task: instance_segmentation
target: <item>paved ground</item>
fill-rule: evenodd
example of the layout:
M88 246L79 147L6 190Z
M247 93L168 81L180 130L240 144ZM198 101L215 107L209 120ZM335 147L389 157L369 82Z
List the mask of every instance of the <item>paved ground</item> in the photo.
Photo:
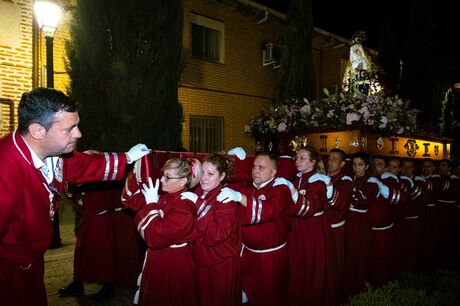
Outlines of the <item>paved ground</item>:
M60 217L61 225L60 227L63 246L57 249L49 250L45 253L45 283L47 291L49 306L74 305L112 305L116 306L129 305L133 305L132 301L136 289L116 288L116 297L100 301L92 301L87 296L63 298L59 297L57 292L59 288L66 286L72 281L73 275L73 259L75 240L74 232L73 211L69 204L64 203L61 206ZM100 285L96 284L85 284L85 294L88 295L95 293L99 290Z

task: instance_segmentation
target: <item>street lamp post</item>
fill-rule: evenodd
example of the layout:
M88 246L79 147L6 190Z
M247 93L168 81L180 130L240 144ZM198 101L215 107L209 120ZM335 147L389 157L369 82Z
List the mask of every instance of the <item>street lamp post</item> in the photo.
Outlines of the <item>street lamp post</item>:
M54 76L53 53L53 47L54 33L57 28L61 15L61 8L55 1L49 0L36 0L34 6L34 10L37 21L40 28L45 34L46 44L46 53L47 75L47 88L54 88Z
M47 88L54 88L53 46L53 36L59 22L61 15L61 7L53 0L35 0L34 9L38 24L40 29L44 32L46 40L46 52L47 74ZM62 246L60 234L59 217L58 209L56 209L53 221L53 228L54 234L49 248L57 248Z

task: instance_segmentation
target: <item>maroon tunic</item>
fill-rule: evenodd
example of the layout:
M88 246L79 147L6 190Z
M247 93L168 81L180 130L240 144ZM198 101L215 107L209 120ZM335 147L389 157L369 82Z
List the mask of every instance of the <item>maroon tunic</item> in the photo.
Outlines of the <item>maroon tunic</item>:
M460 179L454 175L443 175L441 178L441 186L442 190L439 194L437 201L437 205L439 220L439 231L438 236L439 248L438 261L441 266L453 266L459 261L457 252L458 248L456 241L458 241L459 232L458 217L458 212L457 201L459 197L460 189Z
M288 257L286 245L287 236L290 229L289 208L292 202L291 193L288 187L284 185L273 186L274 179L267 184L258 189L253 186L241 190L246 196L248 200L247 207L242 210L243 218L242 234L244 247L242 253L243 289L251 305L271 306L272 305L285 306L287 302L288 264Z
M139 232L144 239L148 246L143 269L138 281L140 288L135 297L135 301L142 305L160 305L164 306L197 305L197 294L194 264L190 244L195 239L196 215L195 205L190 201L181 199L181 194L184 190L174 193L165 194L161 196L158 203L146 205L142 193L138 192L129 196L124 189L122 198L125 205L136 211L135 223Z
M325 214L331 226L330 249L328 252L330 260L328 265L327 278L328 287L327 292L327 300L332 302L327 304L331 304L336 305L343 300L343 284L344 280L343 275L344 268L345 228L345 220L351 204L351 199L353 191L353 182L352 178L341 173L331 177L331 182L334 188L334 192L332 196L328 201L329 207L326 211Z
M346 220L345 229L345 250L344 291L345 296L349 296L358 292L363 289L365 280L369 278L369 261L371 241L371 230L367 218L367 210L374 204L379 193L379 188L378 184L374 183L375 178L370 178L366 175L354 178L354 190L349 213Z
M426 186L426 190L428 194L428 199L422 211L422 218L421 222L422 232L422 238L421 243L422 255L421 259L424 270L429 271L433 270L436 264L435 261L438 248L438 228L439 220L438 216L437 199L442 187L441 184L440 175L434 174L427 177L424 177L427 183Z
M399 188L399 182L398 178L389 172L386 172L379 178L382 183L388 187L388 198L386 199L381 195L378 196L374 203L369 209L367 213L367 218L372 231L371 247L369 273L369 280L373 286L381 286L396 276L395 257L401 254L396 255L395 243L394 216L394 210L393 205L401 205L401 192Z
M111 219L108 212L113 207L113 201L117 202L118 198L111 196L111 192L107 190L88 190L93 186L86 186L82 186L81 194L73 196L74 204L81 213L79 228L76 241L74 255L74 276L77 280L88 283L105 283L114 281L114 259L113 261L114 248Z
M234 202L224 203L217 202L216 198L223 186L219 186L207 193L204 199L201 198L203 192L200 186L196 191L197 195L200 197L196 204L197 210L197 238L192 246L196 267L200 304L201 306L228 305L241 305L241 292L242 288L241 279L240 251L242 246L241 229L241 205Z
M49 245L53 235L52 222L50 218L50 201L53 197L52 190L39 170L35 168L29 149L21 136L16 131L0 140L0 161L3 167L0 181L0 305L47 305L44 281L44 265L43 256ZM53 170L55 180L52 185L59 191L63 189L63 184L67 181L78 182L122 179L126 161L125 154L102 154L90 155L74 152L58 159Z
M292 231L288 239L288 245L290 269L289 298L289 305L323 305L325 300L326 290L327 286L326 281L328 258L329 238L331 229L328 221L324 213L327 203L326 182L329 182L330 178L313 170L300 176L296 186L301 194L305 190L305 197L300 194L296 204L291 206L291 217Z
M401 175L400 180L402 184L404 184L405 188L409 190L410 198L404 206L404 210L403 219L398 222L398 253L400 268L403 271L415 272L419 263L421 234L421 222L420 211L423 206L420 201L423 200L423 196L421 188L419 186L420 182L416 182L415 178L409 178Z
M407 267L409 271L421 271L423 268L423 264L422 257L423 259L422 236L423 231L422 224L422 218L423 210L430 198L430 194L427 191L427 183L425 179L419 176L413 176L412 179L414 185L411 189L411 199L406 208L405 222L403 223L404 227L402 230L402 235L403 244L406 248L401 255L402 257L403 266Z
M137 231L134 221L134 214L129 208L117 206L109 215L111 220L114 244L115 285L121 287L135 287L137 283L137 279L142 270L142 266L144 259L146 247L145 243Z

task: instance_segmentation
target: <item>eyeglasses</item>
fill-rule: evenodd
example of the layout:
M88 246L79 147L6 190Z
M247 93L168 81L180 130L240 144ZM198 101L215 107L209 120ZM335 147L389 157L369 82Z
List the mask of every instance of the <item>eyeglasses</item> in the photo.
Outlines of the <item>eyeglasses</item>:
M163 173L160 178L160 179L164 179L165 182L168 182L169 180L176 179L180 179L185 178L185 176L177 177L170 177Z

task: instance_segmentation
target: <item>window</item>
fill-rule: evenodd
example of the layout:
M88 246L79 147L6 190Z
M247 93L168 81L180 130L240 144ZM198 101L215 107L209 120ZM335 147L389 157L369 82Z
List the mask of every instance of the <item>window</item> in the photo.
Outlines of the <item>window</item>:
M191 15L191 44L192 56L217 62L224 63L224 23L216 20L212 19L193 13Z
M212 117L194 116L190 116L189 131L190 131L189 146L189 150L193 152L200 152L209 153L223 150L224 146L223 140L224 138L223 128L224 124L224 119L221 117Z

